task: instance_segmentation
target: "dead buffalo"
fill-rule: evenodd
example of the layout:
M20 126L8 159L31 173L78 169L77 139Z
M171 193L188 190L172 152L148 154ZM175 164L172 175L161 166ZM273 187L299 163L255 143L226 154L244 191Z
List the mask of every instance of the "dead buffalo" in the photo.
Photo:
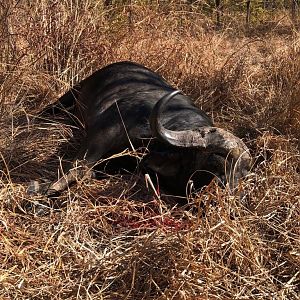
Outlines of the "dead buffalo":
M130 62L119 62L107 66L97 71L74 87L58 100L55 108L69 109L73 107L77 117L81 121L85 130L85 138L72 164L67 167L64 175L46 187L40 185L36 182L30 186L29 190L49 195L62 192L72 183L84 176L93 174L93 168L100 163L103 159L127 149L137 149L141 147L147 147L147 151L140 164L143 170L155 175L159 182L168 192L180 195L185 194L187 183L192 181L194 187L198 188L210 182L215 176L219 177L221 182L227 183L232 187L236 186L239 179L246 175L250 167L251 157L248 149L242 140L225 130L214 126L209 116L194 105L190 98L174 88L163 79L160 75L141 65Z

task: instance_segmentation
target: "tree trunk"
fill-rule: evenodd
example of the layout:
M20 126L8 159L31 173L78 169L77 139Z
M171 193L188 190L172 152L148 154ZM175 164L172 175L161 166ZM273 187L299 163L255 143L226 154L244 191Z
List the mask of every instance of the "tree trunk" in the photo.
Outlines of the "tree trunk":
M293 21L296 21L297 16L298 12L297 14L298 8L298 1L296 0L291 0L292 2L291 6L292 18Z
M246 23L248 27L250 23L251 9L251 0L247 0L246 3Z
M104 6L106 7L112 5L112 0L104 0Z
M217 27L220 28L221 28L221 23L222 9L221 0L215 0L216 9L217 19Z

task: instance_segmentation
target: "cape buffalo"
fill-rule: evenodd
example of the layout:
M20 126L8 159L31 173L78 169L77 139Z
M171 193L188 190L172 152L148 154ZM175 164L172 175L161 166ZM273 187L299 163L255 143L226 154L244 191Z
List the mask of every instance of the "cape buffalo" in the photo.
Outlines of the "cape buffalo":
M65 174L45 188L35 182L28 190L40 192L50 195L61 192L72 183L86 175L92 175L92 168L103 159L129 148L147 147L148 151L142 160L142 168L148 172L156 174L160 184L171 193L180 195L185 194L187 183L192 181L196 189L208 183L215 176L219 177L223 183L227 183L232 187L236 186L239 179L247 174L250 166L251 158L248 149L242 140L225 130L215 127L208 115L194 105L190 98L174 88L169 84L158 74L139 64L131 62L117 62L109 65L97 71L74 87L58 100L57 105L65 109L72 106L76 108L76 115L81 121L85 129L85 138L77 155L71 165L67 167Z

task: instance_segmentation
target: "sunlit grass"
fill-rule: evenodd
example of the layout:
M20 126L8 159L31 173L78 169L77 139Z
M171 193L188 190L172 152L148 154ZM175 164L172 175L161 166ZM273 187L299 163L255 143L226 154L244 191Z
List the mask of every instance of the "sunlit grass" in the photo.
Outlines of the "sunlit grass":
M1 19L0 52L0 110L1 114L0 165L0 298L7 299L277 299L298 299L300 280L300 193L299 189L300 152L299 148L300 128L300 46L299 35L287 14L273 17L275 26L248 28L229 18L221 30L216 30L214 20L206 13L173 4L162 6L141 3L104 10L102 1L67 1L55 2L43 0L32 4L21 2L16 5L11 2ZM82 181L72 187L56 200L25 194L29 180L56 179L60 159L66 152L70 158L79 145L73 138L79 131L59 118L53 120L33 118L46 105L53 102L72 85L106 64L120 60L132 60L143 64L162 74L166 79L192 97L214 120L217 125L232 131L244 140L254 157L254 165L249 175L235 191L223 189L213 182L182 206L173 198L162 194L159 199L151 189L147 190L145 180L137 174L111 176L102 180Z

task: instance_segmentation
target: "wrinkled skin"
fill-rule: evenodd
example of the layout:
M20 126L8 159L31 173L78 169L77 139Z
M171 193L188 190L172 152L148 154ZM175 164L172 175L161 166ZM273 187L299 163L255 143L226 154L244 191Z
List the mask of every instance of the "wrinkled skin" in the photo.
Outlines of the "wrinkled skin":
M148 147L149 153L144 158L141 164L142 168L148 172L158 175L159 181L172 194L185 195L188 181L192 178L194 186L198 188L209 183L214 176L218 176L223 180L229 173L225 171L225 165L236 164L240 156L247 152L243 160L243 165L238 164L238 171L233 186L247 173L250 165L250 156L247 148L241 140L226 132L221 130L221 140L225 136L233 140L237 146L227 148L222 152L222 145L214 148L214 138L209 129L214 128L212 121L205 113L194 105L189 97L178 92L156 73L138 64L130 62L119 62L108 66L94 73L60 98L56 104L56 108L68 109L70 107L75 107L76 114L85 128L86 136L73 163L67 167L65 175L49 185L42 186L36 183L30 185L29 192L40 192L49 195L63 191L68 185L85 176L92 176L92 168L102 159L127 149L143 147ZM198 131L205 128L207 132L199 132L206 141L196 144L187 145L187 141L178 144L176 140L176 132L181 132L184 137L186 132ZM164 130L175 134L170 141L164 135ZM234 152L227 164L225 158ZM170 99L164 99L172 93ZM159 103L162 98L163 103Z

